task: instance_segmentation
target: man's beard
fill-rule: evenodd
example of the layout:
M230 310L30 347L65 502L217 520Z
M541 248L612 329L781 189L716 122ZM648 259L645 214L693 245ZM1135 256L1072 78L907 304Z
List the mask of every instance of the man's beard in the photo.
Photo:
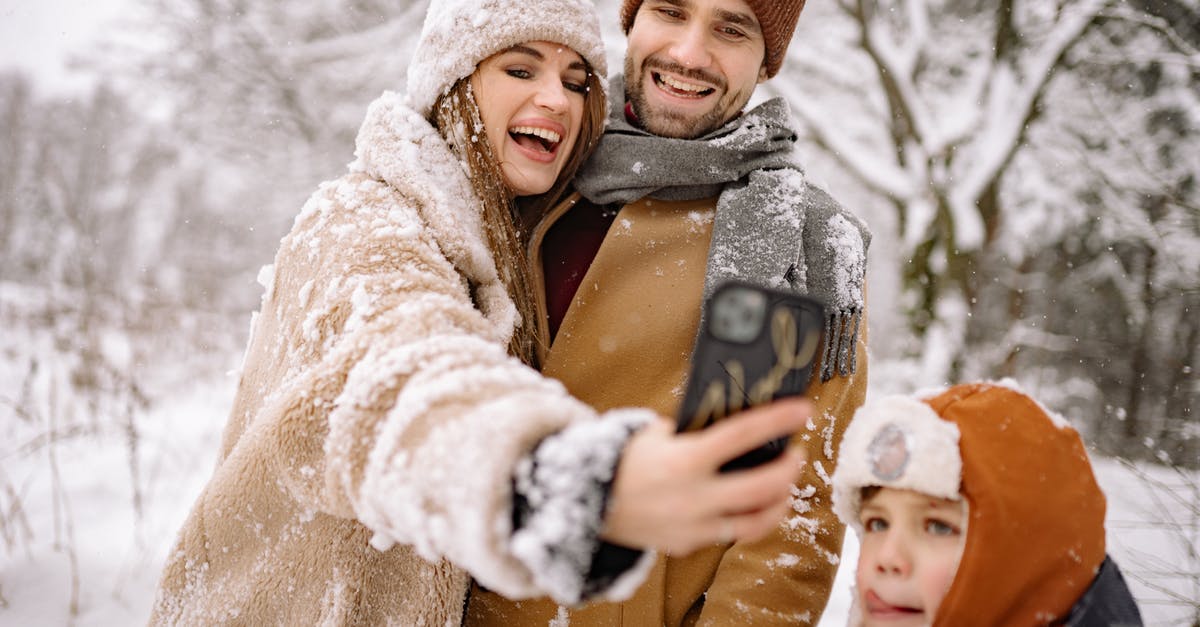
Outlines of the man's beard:
M641 74L635 77L634 62L630 55L626 55L625 66L626 95L640 124L646 130L662 137L693 139L705 135L727 122L721 99L717 99L710 110L696 117L691 117L665 107L652 109L646 98L644 80L654 81L652 74L654 70L668 71L679 76L693 78L716 86L727 100L733 96L727 90L727 83L722 78L703 71L689 69L666 60L649 57L642 63Z

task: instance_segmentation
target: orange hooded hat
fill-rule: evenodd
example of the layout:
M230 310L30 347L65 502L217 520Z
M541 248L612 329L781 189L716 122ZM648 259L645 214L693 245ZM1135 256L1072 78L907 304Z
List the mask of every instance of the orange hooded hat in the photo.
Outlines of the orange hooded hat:
M1063 619L1091 584L1105 558L1105 498L1095 480L1086 451L1076 430L1006 382L960 384L930 398L888 397L861 407L845 434L834 479L834 509L845 523L862 533L859 517L862 487L875 486L907 489L943 498L966 499L968 518L963 554L953 582L935 615L934 627L973 625L1019 626L1044 625Z

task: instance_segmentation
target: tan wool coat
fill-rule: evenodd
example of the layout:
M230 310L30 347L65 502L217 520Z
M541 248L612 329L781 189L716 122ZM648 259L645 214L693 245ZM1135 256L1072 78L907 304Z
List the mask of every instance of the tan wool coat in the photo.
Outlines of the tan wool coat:
M517 317L485 244L475 199L462 168L434 129L393 94L386 94L372 106L357 140L357 159L348 175L322 185L307 203L262 278L267 290L254 321L236 396L216 468L182 528L167 561L151 618L152 624L255 625L458 625L471 578L514 598L548 593L534 572L510 548L513 466L543 438L571 423L601 419L593 409L569 396L564 387L505 355Z
M866 397L867 363L865 322L857 340L857 371L822 382L815 368L807 393L814 408L808 428L794 436L792 445L804 448L808 461L794 488L793 509L775 531L759 541L714 546L683 557L660 555L652 571L633 597L620 603L594 603L578 608L564 608L550 599L512 600L478 586L472 592L467 617L468 627L569 624L573 627L645 627L691 625L816 625L825 607L839 563L844 527L833 512L831 479L844 430ZM622 207L582 281L545 360L545 374L561 379L573 395L600 410L627 404L650 407L669 417L677 411L684 387L694 340L700 321L700 305L716 198L687 201L641 200ZM566 210L593 210L577 194L551 213L532 243L536 252L540 236Z

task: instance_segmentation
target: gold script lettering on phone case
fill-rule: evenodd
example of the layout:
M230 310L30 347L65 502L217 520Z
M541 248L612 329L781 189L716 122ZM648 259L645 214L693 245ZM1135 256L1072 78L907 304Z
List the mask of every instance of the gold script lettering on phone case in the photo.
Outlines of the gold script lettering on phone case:
M769 402L780 388L784 379L791 371L803 368L809 363L817 347L818 335L810 332L804 339L803 346L798 340L798 327L792 311L781 307L774 310L771 323L771 339L775 355L775 362L766 374L747 388L744 366L737 360L726 362L723 367L728 375L728 387L719 379L710 382L703 392L696 414L689 423L688 430L697 429L742 409L746 400L751 406Z

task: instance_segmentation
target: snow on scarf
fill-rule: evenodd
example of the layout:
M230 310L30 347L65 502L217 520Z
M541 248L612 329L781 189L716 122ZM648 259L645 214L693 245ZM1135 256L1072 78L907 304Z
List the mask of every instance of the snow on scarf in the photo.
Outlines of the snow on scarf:
M828 194L807 182L792 153L797 134L792 130L787 106L782 99L771 99L697 140L660 137L632 125L625 117L623 76L612 81L608 127L595 153L574 180L574 187L588 200L596 204L629 203L645 197L671 201L693 200L719 195L705 280L706 297L724 280L737 278L776 288L789 288L816 298L826 305L824 348L820 365L822 381L855 371L856 343L863 312L866 251L871 235L863 222L837 204Z

